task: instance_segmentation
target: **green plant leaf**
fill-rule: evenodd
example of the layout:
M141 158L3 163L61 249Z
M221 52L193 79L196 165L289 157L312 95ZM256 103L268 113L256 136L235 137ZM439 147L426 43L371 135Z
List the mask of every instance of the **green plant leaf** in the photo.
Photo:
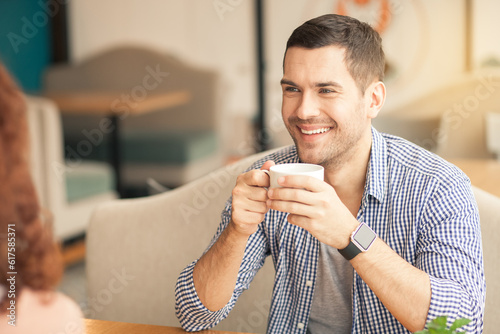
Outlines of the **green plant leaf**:
M446 329L447 319L447 317L446 316L443 316L435 318L431 323L430 323L428 328L431 329Z
M455 330L460 328L466 325L472 321L469 319L462 318L454 321L454 322L450 328L451 331L455 331Z
M436 318L426 324L426 329L413 333L416 334L456 334L456 329L460 328L468 324L471 320L462 318L455 320L452 325L448 330L447 325L447 316L442 316Z

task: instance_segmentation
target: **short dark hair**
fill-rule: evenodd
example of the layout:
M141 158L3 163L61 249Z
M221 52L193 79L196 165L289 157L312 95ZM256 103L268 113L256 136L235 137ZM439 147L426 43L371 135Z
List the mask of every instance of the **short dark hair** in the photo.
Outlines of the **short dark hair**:
M334 14L326 14L310 20L304 23L293 31L287 42L285 54L289 47L299 47L311 49L334 45L345 49L345 62L348 70L363 94L369 84L376 80L382 81L384 77L385 63L385 58L382 46L382 41L380 35L368 24L351 17Z

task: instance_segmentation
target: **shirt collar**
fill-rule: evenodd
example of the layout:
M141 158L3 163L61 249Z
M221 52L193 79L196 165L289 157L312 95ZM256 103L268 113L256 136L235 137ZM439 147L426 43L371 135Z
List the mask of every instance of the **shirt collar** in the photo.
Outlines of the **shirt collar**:
M367 172L365 188L365 196L370 195L376 198L379 202L383 202L385 195L385 187L387 176L387 146L384 138L376 129L372 127L372 141L369 164Z
M372 134L372 141L369 164L366 177L363 199L368 195L375 197L379 202L383 202L385 195L385 187L387 175L387 146L384 137L373 127L371 128ZM293 162L302 162L298 156L297 150L295 153L296 158Z

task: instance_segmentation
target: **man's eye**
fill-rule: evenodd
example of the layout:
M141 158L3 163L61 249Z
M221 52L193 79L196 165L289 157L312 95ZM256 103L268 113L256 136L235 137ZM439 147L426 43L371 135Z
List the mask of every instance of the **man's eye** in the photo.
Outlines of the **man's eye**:
M285 91L290 92L298 92L299 90L295 87L287 86L286 88L285 86Z
M333 93L336 91L329 89L325 88L321 88L320 91L320 93Z

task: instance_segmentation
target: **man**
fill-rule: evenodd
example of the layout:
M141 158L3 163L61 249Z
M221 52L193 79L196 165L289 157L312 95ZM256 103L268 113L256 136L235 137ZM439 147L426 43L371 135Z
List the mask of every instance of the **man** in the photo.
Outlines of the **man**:
M450 322L461 317L472 319L467 329L470 333L481 333L485 294L479 216L468 178L459 170L438 157L400 138L379 133L370 125L384 104L386 92L383 82L384 60L380 37L371 27L352 18L335 15L325 15L304 23L294 31L288 41L284 61L282 117L296 145L277 152L254 164L249 171L239 176L222 216L222 222L212 244L203 256L184 270L177 284L177 313L183 327L190 331L210 328L226 317L242 291L246 289L268 254L272 256L276 271L276 278L269 317L268 333L404 333L423 329L426 322L438 316L447 315ZM288 176L277 180L283 188L269 189L269 179L265 172L272 164L293 162L320 163L325 169L325 182L305 176Z

